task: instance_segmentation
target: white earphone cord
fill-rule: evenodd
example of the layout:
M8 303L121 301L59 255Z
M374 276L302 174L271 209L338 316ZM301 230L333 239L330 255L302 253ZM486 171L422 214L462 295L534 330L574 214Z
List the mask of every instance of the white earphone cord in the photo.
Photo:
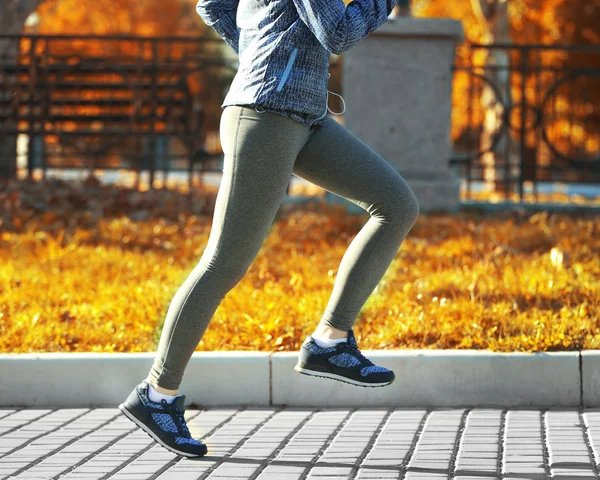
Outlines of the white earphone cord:
M341 95L335 93L328 90L327 93L328 91L327 95L331 94L339 96L342 102L343 106L343 110L340 112L333 112L328 106L328 111L335 115L340 115L344 113L345 111L345 104L344 100ZM328 100L328 96L327 97L327 102Z
M330 92L328 89L327 92L327 110L333 114L336 115L340 115L344 113L345 111L345 102L341 95L337 94L338 93ZM333 112L328 106L328 101L329 93L339 96L342 102L343 106L343 110L340 112ZM331 73L328 72L328 79L330 78L331 74Z

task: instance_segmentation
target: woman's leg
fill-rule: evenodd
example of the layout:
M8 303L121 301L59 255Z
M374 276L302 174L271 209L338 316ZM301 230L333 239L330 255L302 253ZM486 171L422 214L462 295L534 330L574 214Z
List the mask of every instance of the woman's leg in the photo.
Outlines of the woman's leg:
M419 210L417 199L402 176L384 159L365 143L330 117L326 117L323 127L315 131L297 157L293 173L364 208L371 217L351 242L340 264L331 296L317 331L323 331L329 326L346 332L351 329L360 310L385 273L404 239L418 218Z
M220 136L224 154L223 176L217 196L212 226L207 245L199 262L176 293L168 309L155 360L148 376L148 383L164 393L176 393L186 367L217 308L226 294L242 279L261 247L284 197L290 180L295 159L311 132L309 128L289 118L270 112L260 113L249 107L230 106L225 108L220 121Z

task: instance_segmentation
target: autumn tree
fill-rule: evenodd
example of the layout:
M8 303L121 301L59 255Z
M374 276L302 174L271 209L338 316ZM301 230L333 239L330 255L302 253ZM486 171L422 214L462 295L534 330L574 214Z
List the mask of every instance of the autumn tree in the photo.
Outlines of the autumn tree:
M0 0L0 32L3 34L17 34L21 33L24 24L27 18L33 13L43 0ZM15 40L3 39L0 38L0 59L16 58L16 52L17 44Z
M458 63L478 65L482 67L478 72L490 80L497 88L506 106L521 102L519 74L509 78L508 62L522 62L517 52L511 59L506 51L500 49L472 50L467 47L469 43L493 44L502 43L518 45L523 44L598 44L600 36L597 26L600 21L600 10L598 2L589 1L573 2L566 0L458 0L454 2L444 2L440 0L413 0L415 16L449 17L461 20L465 29L467 42L457 49ZM472 121L478 125L469 124L467 109L474 110L472 105L468 105L468 81L465 74L456 73L454 85L452 133L455 140L468 129L478 128L481 135L479 148L486 151L491 145L493 132L499 127L502 120L503 108L492 88L480 81L481 97L476 109L480 112ZM598 68L593 62L598 60L582 54L548 51L536 58L524 59L533 63L558 66L569 63ZM492 152L483 156L484 176L490 191L499 189L501 185L496 176L497 160ZM495 149L519 152L518 141L513 135L503 136ZM535 81L534 73L530 73L525 80L529 85ZM599 90L587 85L586 92ZM569 97L566 101L570 103L580 101ZM519 125L520 119L513 118L515 125ZM587 149L594 149L593 139ZM517 108L513 113L518 117L520 112ZM553 73L548 73L548 82L555 81L549 78Z

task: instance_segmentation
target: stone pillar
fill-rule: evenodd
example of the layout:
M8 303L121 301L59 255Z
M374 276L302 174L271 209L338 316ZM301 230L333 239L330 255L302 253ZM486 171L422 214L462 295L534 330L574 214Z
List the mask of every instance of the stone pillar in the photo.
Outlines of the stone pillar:
M344 126L364 141L396 168L409 184L419 201L421 212L456 210L459 199L459 180L455 172L448 164L451 154L450 124L452 69L456 44L463 37L462 24L457 20L407 17L396 17L390 19L367 37L343 54L342 65L342 95L345 101Z

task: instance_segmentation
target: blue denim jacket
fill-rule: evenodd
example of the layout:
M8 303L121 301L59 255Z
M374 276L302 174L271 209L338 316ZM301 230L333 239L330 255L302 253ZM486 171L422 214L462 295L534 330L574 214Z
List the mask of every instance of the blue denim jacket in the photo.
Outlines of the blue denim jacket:
M196 11L206 24L212 27L239 56L239 67L221 107L229 105L241 105L253 107L258 112L271 111L294 119L307 126L317 126L322 124L328 111L328 92L327 88L330 53L340 55L376 29L387 20L398 0L353 0L346 6L342 0L198 0Z

